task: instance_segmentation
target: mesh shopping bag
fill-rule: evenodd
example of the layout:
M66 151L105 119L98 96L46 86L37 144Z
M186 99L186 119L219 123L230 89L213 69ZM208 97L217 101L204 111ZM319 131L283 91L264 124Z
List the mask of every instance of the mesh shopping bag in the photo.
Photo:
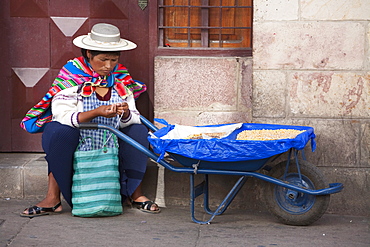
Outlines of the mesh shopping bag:
M122 214L122 208L119 177L120 177L118 166L119 162L118 157L118 146L116 137L113 135L117 147L111 148L104 147L100 149L95 149L88 151L75 151L74 158L74 173L72 181L72 215L83 217L96 217L113 216ZM80 144L84 141L83 139Z

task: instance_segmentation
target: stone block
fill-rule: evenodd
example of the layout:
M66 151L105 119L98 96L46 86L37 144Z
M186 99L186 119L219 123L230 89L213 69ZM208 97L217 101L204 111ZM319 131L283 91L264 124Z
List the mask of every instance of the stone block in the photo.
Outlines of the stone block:
M370 48L368 44L367 47L365 50L367 54L367 59L365 61L365 68L368 72L370 69ZM370 41L370 23L368 23L367 28L367 39L369 43Z
M155 108L155 117L162 118L173 124L194 125L217 124L239 122L249 122L252 118L252 109L251 105L252 95L252 58L214 58L207 57L203 58L175 57L156 57L155 62L155 90L156 94L154 106Z
M358 121L326 120L310 120L309 126L315 127L315 129L317 148L314 153L309 153L307 157L308 157L310 161L318 166L339 167L352 167L350 168L360 167L359 160L359 150L360 146L359 142L360 124Z
M238 94L238 99L239 97L237 111L242 113L246 113L248 116L248 120L250 121L252 117L252 105L253 89L252 84L253 86L253 60L249 58L240 58L240 78L241 76L240 85L240 94Z
M337 0L329 0L325 1L319 0L301 0L301 15L303 19L310 20L365 20L363 21L369 20L370 6L370 1L359 1Z
M11 198L19 198L23 197L23 186L22 173L22 169L19 167L11 165L3 165L3 163L0 167L0 172L1 170L0 177L0 197Z
M299 0L277 0L273 1L263 0L254 1L254 21L271 21L276 20L274 21L291 20L298 20L299 16Z
M360 166L370 168L370 122L366 122L361 124L360 135L359 134L360 142L359 140L360 146Z
M18 198L22 198L24 195L24 168L30 160L38 159L42 155L38 154L14 153L0 153L0 197Z
M289 80L290 114L295 117L314 117L337 118L370 118L370 112L369 108L370 102L370 73L364 74L356 73L324 72L313 71L309 72L296 72L289 75Z
M167 206L170 205L180 205L185 206L189 205L190 185L189 174L173 172L169 170L165 170L164 173L164 188L165 202ZM197 182L198 184L198 179Z
M155 57L155 99L154 106L156 111L184 110L213 111L228 111L237 109L237 97L236 99L238 84L238 74L239 64L236 58L213 58L167 57Z
M24 196L25 198L32 197L41 197L46 195L48 186L48 170L47 163L43 157L38 158L38 159L30 161L24 168Z
M366 43L365 34L366 32L364 24L357 22L260 22L254 23L253 35L254 53L253 52L254 69L285 69L340 70L362 70L365 57L365 51Z
M320 167L320 169L324 174L326 178L328 183L334 183L336 182L343 183L344 188L341 192L331 195L331 199L329 207L327 212L332 213L344 215L349 215L370 216L370 199L369 195L370 187L370 168L346 168Z
M280 71L253 71L253 117L285 117L285 101L286 89L286 76L284 72Z

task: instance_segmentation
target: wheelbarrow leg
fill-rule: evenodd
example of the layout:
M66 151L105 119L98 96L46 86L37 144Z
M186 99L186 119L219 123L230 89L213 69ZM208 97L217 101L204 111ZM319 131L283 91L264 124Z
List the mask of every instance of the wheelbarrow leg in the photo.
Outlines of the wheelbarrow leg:
M207 183L206 181L207 186L207 190L205 194L204 195L204 207L205 211L209 214L214 214L219 215L223 214L234 199L240 190L244 185L247 179L247 176L241 176L234 186L222 202L218 208L214 211L210 210L209 206L209 202L208 183L208 174L207 176Z
M194 186L194 180L195 176L194 174L190 174L190 193L191 211L191 215L193 222L201 224L207 224L217 215L215 214L212 215L209 220L205 221L201 221L196 219L195 216L195 198L201 195L204 194L204 201L205 207L208 207L208 176L209 175L205 174L205 178L201 183L196 186Z
M196 223L203 224L207 224L211 222L216 215L220 215L225 212L228 207L237 194L243 186L247 180L247 176L240 177L228 194L221 203L216 210L212 211L209 207L209 197L208 178L208 174L205 174L203 182L194 187L194 179L195 175L191 173L190 178L190 184L191 210L192 220ZM200 221L195 218L195 198L203 194L204 196L204 209L207 213L212 216L206 221Z

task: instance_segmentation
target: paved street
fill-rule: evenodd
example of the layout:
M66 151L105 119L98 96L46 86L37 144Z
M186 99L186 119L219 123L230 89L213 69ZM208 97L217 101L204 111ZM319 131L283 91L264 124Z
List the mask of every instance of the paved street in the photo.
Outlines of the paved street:
M222 215L217 217L208 225L200 225L191 221L190 214L190 207L173 206L162 209L159 215L143 213L136 209L125 207L123 215L106 218L80 218L71 216L70 208L63 202L64 209L61 214L38 217L31 219L18 216L20 211L35 202L28 200L18 200L6 198L0 198L0 247L7 246L17 247L24 246L129 246L141 247L156 246L192 246L196 247L207 246L252 246L257 247L280 246L305 246L366 247L370 246L369 218L355 216L325 215L319 220L310 226L303 227L283 225L279 223L265 211L259 212L253 212L229 209ZM199 209L196 214L199 219L207 216Z

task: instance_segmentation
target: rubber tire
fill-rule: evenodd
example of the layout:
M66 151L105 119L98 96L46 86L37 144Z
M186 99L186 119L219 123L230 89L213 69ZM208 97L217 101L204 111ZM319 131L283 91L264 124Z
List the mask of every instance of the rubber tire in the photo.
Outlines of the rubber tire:
M282 187L269 182L264 188L264 196L266 205L271 214L273 215L281 222L288 225L304 226L309 225L321 218L328 208L330 200L330 194L326 195L314 196L314 200L310 201L313 203L312 207L301 213L291 213L281 207L277 200L276 194L276 190L282 189ZM309 179L313 185L315 190L326 188L327 184L325 178L321 172L317 167L305 160L299 160L299 162L301 173L304 179ZM283 179L284 174L286 167L286 161L285 161L278 164L272 168L268 175L275 178ZM288 173L299 178L298 174L295 175L290 173L297 173L297 169L295 161L291 160L289 167ZM287 199L282 203L290 203ZM312 195L305 194L301 194L307 197Z

